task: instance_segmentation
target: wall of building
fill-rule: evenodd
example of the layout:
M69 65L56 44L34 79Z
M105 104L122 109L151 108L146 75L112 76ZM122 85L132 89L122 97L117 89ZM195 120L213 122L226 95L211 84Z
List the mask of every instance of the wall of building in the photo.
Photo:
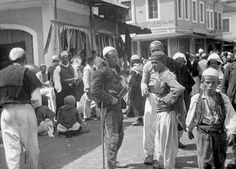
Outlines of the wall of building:
M39 56L42 56L43 48L43 39L44 41L42 34L43 36L42 21L42 11L41 7L32 7L30 8L12 9L4 10L0 10L0 29L11 29L22 30L35 35L33 35L34 51L34 63L38 64L44 62L43 58Z
M141 26L142 27L149 28L153 31L151 32L164 31L168 30L165 28L168 28L170 32L175 26L175 15L174 6L175 4L173 0L159 0L159 8L160 10L159 17L160 15L159 19L157 19L149 20L147 14L148 16L147 9L147 0L136 0L134 1L135 9L136 21L137 25Z
M230 32L227 32L223 33L223 37L224 39L235 40L236 42L236 11L232 12L224 13L223 18L230 18Z

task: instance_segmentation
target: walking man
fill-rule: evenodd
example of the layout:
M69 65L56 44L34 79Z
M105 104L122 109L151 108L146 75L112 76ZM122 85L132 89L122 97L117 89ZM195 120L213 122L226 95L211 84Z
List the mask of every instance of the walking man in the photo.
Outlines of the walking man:
M39 155L38 138L38 131L36 115L35 116L34 108L41 106L42 102L40 93L39 88L41 87L41 83L33 72L26 68L22 66L26 61L27 54L23 49L19 48L14 48L10 51L9 58L12 64L5 68L0 71L0 103L3 108L1 118L1 124L3 143L5 151L6 161L8 169L19 169L20 165L20 156L22 148L22 145L26 153L27 160L28 160L30 169L38 169L38 159Z
M116 49L110 46L108 46L103 49L103 55L107 64L94 73L92 88L92 92L93 96L102 101L104 106L106 110L105 119L105 141L107 160L109 169L113 169L122 167L126 167L120 165L116 160L118 151L121 146L123 139L124 134L123 127L123 118L120 99L119 101L118 95L122 89L121 78L116 69L118 62L118 54Z

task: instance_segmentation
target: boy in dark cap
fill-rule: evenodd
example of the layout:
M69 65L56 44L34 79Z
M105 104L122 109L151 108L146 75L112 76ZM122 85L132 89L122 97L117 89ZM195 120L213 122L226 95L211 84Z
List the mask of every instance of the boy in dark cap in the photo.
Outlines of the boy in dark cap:
M57 130L58 134L64 134L68 137L70 137L79 133L83 126L83 130L88 130L88 125L84 122L83 121L80 115L78 110L75 107L75 97L71 95L64 97L64 105L59 108L58 112L57 121L58 121Z

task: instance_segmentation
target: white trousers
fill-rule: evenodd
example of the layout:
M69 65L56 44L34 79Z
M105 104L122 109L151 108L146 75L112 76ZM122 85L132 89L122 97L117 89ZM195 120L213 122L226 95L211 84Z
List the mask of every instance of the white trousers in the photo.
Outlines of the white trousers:
M145 152L147 156L154 155L155 145L156 124L156 114L157 116L156 109L156 105L155 94L151 93L150 94L147 98L146 98L144 115L144 119L143 134L143 144L144 152Z
M155 145L155 149L157 160L160 164L164 165L164 169L175 169L175 160L177 156L178 148L178 139L177 122L176 115L175 111L168 111L170 112L165 112L157 113L156 120L156 128Z
M22 146L25 150L27 160L27 164L28 164L30 169L38 169L39 148L38 145L38 129L36 116L34 110L30 104L11 104L4 106L1 117L1 123L3 143L5 151L6 161L8 169L20 169L20 157Z

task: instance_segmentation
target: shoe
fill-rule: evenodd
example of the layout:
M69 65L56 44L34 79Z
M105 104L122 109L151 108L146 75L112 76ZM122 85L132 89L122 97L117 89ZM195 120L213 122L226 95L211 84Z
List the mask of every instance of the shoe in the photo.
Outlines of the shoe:
M184 146L180 141L178 147L178 148L183 149L185 148L185 144Z
M135 122L132 123L132 126L143 126L143 119L142 118L138 118Z
M115 167L118 168L127 168L128 166L129 165L123 164L119 163L121 162L116 161Z
M144 161L144 164L148 165L152 165L153 163L153 155L150 155L146 157Z
M164 166L157 162L153 164L153 169L164 169Z

